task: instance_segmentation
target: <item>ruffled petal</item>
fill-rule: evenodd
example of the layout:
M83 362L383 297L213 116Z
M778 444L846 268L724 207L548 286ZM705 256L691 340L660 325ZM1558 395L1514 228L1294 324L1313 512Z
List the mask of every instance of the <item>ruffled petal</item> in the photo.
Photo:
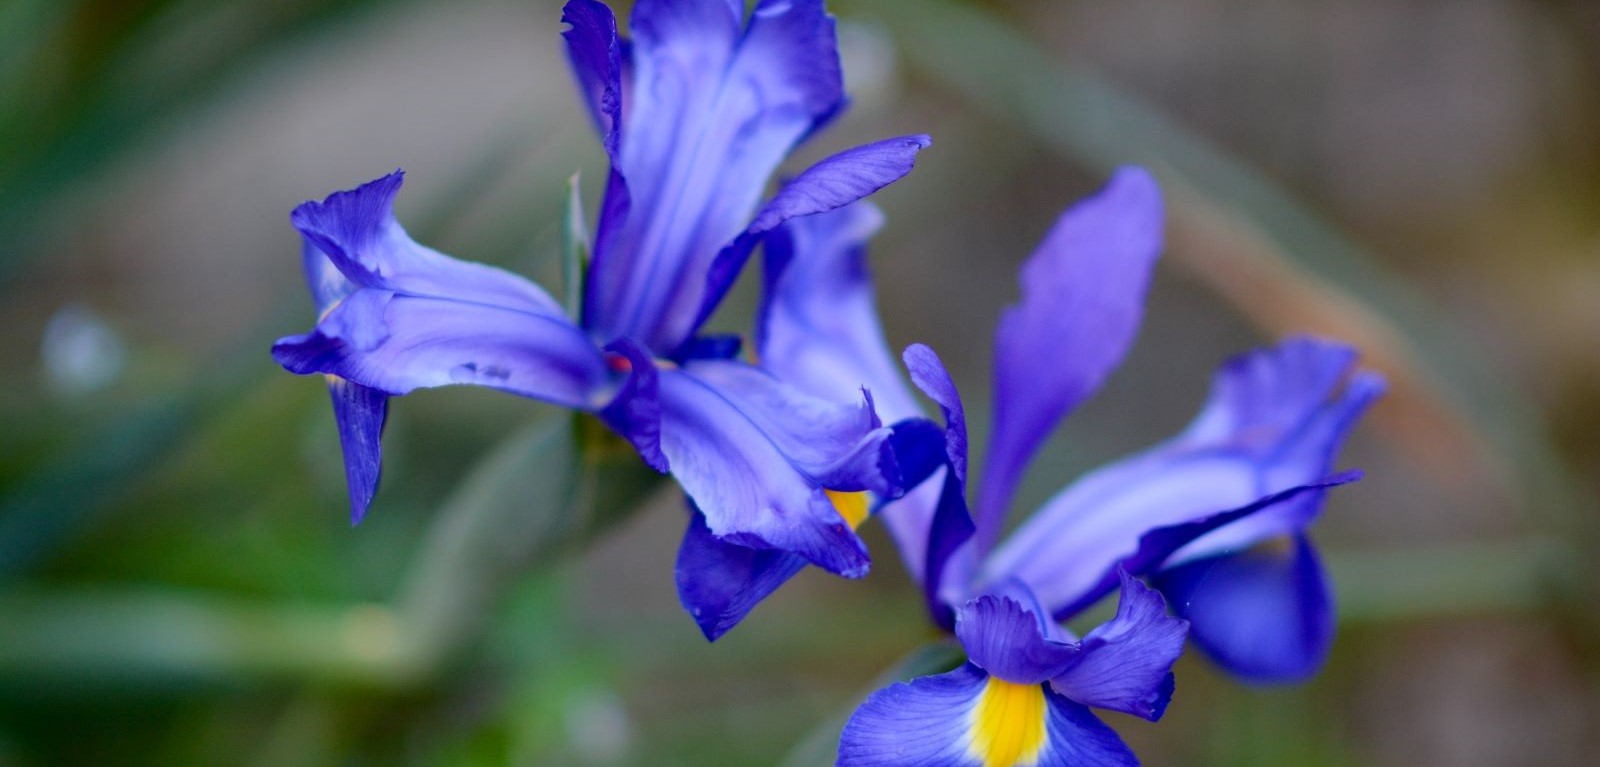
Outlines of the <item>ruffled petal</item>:
M510 273L490 266L457 260L412 241L395 218L392 204L403 183L403 172L397 171L352 190L337 192L320 202L312 201L301 204L291 213L291 222L307 241L323 253L347 280L360 287L386 290L405 295L472 302L538 315L562 316L561 306L536 284ZM313 285L314 297L320 291Z
M1162 571L1152 580L1166 595L1177 613L1191 621L1191 637L1207 656L1236 676L1257 683L1288 683L1301 681L1317 673L1326 659L1335 632L1335 614L1330 585L1313 546L1303 535L1286 544L1271 544L1241 553L1211 556Z
M1150 273L1162 245L1162 201L1154 177L1140 168L1120 169L1100 192L1068 209L1021 270L1022 300L1004 312L996 330L994 427L976 508L979 547L986 551L1001 531L1009 502L1031 456L1060 419L1093 394L1122 359L1137 332Z
M484 304L403 294L368 288L352 293L329 312L311 333L281 339L272 347L275 360L292 373L333 375L391 395L405 394L416 389L454 384L477 384L574 408L591 408L593 395L608 380L600 353L580 330L558 313L549 316Z
M1019 764L1054 767L1133 767L1139 763L1118 736L1083 706L1058 695L1042 685L1016 685L990 676L971 663L948 673L896 684L872 694L854 713L843 730L836 764L840 767L990 767Z
M1276 491L1313 482L1331 470L1335 452L1357 419L1382 391L1382 379L1368 373L1349 374L1355 358L1346 346L1307 339L1293 339L1275 347L1231 360L1219 370L1209 402L1190 427L1174 439L1145 452L1090 472L1057 494L994 551L985 563L985 576L995 579L1013 575L1027 581L1047 604L1058 607L1072 601L1091 579L1103 577L1106 558L1132 550L1138 537L1150 529L1206 517L1219 510L1240 507ZM1219 528L1175 554L1172 563L1247 546L1273 536L1297 533L1312 521L1325 494L1313 490Z
M352 524L360 524L376 492L381 472L381 434L386 421L388 396L380 391L336 377L329 377L328 388L338 428L347 482Z
M607 188L585 300L585 324L604 338L633 337L660 355L670 354L687 337L703 303L706 275L717 252L743 230L776 166L799 141L835 113L844 99L832 20L819 0L762 0L742 36L739 29L742 4L725 0L641 0L632 13L631 84L624 92L625 112L614 182Z
M705 516L709 532L727 542L757 549L778 549L793 552L829 571L849 577L864 575L868 565L865 547L827 497L824 489L858 491L882 482L881 462L888 454L888 429L879 427L869 407L834 406L788 389L758 370L730 362L698 362L683 368L660 370L661 448L678 482Z
M1049 620L1048 616L1034 612L1011 598L985 595L970 601L957 612L955 632L972 663L995 677L1017 684L1038 684L1061 674L1079 660L1080 649L1076 644L1056 641L1046 638L1043 623Z
M1121 576L1121 595L1116 617L1093 630L1080 642L1081 653L1073 664L1050 680L1052 688L1069 699L1086 705L1130 714L1154 721L1162 716L1173 692L1174 680L1171 668L1182 652L1187 631L1186 621L1168 616L1162 595L1124 572Z
M798 555L777 549L753 549L723 541L711 533L702 514L691 506L691 519L678 553L675 575L680 601L709 641L715 641L736 625L759 603L806 566L808 560Z

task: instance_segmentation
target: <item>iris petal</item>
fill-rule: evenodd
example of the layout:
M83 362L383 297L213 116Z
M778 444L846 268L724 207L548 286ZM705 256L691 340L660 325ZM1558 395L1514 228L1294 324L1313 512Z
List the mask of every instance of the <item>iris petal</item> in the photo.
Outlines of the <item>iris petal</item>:
M772 549L754 549L723 541L711 533L702 514L691 508L691 519L678 553L675 574L680 601L708 639L714 641L733 628L759 603L807 565L807 560L790 552Z
M986 687L988 675L976 666L967 663L954 671L895 684L874 693L854 712L841 734L837 767L983 767L983 760L969 753L971 719L975 708Z
M1043 686L1024 686L1001 682L970 663L950 672L899 683L873 693L853 714L841 734L837 767L1010 767L1014 764L1056 767L1133 767L1139 763L1120 737L1082 705L1069 700Z
M754 248L774 229L792 219L822 214L856 202L909 173L919 152L931 144L931 139L923 134L884 140L847 150L820 161L786 184L760 211L745 230L719 251L711 264L706 280L706 290L690 333L707 320L730 288Z
M1124 712L1153 721L1161 717L1172 695L1174 683L1171 667L1182 653L1187 632L1186 621L1168 616L1162 595L1123 572L1121 576L1121 596L1115 618L1088 633L1079 645L1081 652L1075 662L1051 679L1053 689L1072 700L1095 707Z
M709 532L730 543L757 549L779 549L792 552L832 572L852 578L865 574L868 563L865 547L828 500L823 488L859 491L884 482L882 471L889 430L878 426L870 408L832 405L791 390L758 370L730 362L698 362L679 369L660 370L659 382L662 413L661 448L681 486L704 514Z
M1308 339L1292 339L1280 345L1237 358L1219 369L1208 403L1189 428L1169 442L1088 473L1060 492L1024 523L987 559L985 573L988 578L1018 577L1030 584L1048 606L1061 607L1075 600L1093 579L1105 584L1109 559L1135 548L1135 541L1147 530L1208 516L1219 510L1240 507L1279 490L1313 482L1330 470L1336 450L1355 421L1382 391L1382 380L1369 373L1350 374L1355 355L1345 346ZM1324 493L1311 490L1216 529L1173 555L1173 563L1249 545L1269 537L1299 532L1315 517Z
M1062 673L1079 660L1080 648L1075 644L1047 639L1042 622L1049 618L1028 609L1017 601L1006 597L982 596L969 602L958 611L955 632L972 663L999 678L1013 683L1037 685Z
M1121 360L1133 339L1141 319L1144 296L1151 271L1162 244L1162 201L1154 178L1140 168L1120 169L1100 192L1067 210L1024 266L1021 274L1022 300L1004 312L996 330L994 428L976 508L979 548L986 551L1002 529L1006 508L1032 454L1060 419L1092 395Z
M1285 545L1272 544L1242 553L1216 555L1164 570L1153 581L1167 595L1177 613L1191 621L1191 636L1207 656L1235 675L1258 683L1283 683L1300 681L1319 671L1333 642L1335 619L1330 586L1314 547L1301 535Z
M349 281L360 287L388 290L406 295L480 303L532 314L562 316L560 305L534 283L495 267L455 259L413 241L396 220L392 206L403 182L403 172L397 171L352 190L337 192L322 200L303 203L291 213L291 222L307 240L325 255Z
M329 377L328 386L338 428L345 467L352 524L359 524L376 493L381 471L381 433L386 420L388 396L380 391L336 377Z
M706 289L704 279L717 252L744 229L771 174L793 146L835 113L844 98L832 22L819 0L762 0L743 34L739 31L741 4L721 0L640 0L633 12L632 79L624 94L626 114L599 227L585 305L585 321L604 338L631 336L659 354L670 354L687 337L701 309Z
M273 347L274 358L290 372L330 374L396 396L421 388L458 384L476 384L575 408L590 408L592 393L608 379L600 354L580 331L561 315L544 315L483 304L409 295L364 288L342 301L308 334L280 339Z

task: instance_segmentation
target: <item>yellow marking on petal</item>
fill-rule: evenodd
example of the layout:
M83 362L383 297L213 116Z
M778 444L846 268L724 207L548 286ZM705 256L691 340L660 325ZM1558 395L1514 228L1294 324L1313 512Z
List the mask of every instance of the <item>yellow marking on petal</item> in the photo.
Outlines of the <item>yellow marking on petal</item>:
M1026 767L1036 763L1045 741L1045 699L1042 684L1016 684L990 676L971 715L970 728L969 754L985 767Z
M868 518L870 512L867 493L863 491L859 492L846 492L830 490L824 491L836 510L853 531Z

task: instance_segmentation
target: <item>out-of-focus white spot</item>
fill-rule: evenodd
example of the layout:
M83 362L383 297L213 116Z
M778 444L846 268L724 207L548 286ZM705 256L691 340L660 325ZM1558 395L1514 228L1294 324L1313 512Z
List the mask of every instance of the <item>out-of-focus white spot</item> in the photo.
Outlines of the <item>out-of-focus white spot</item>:
M892 86L895 78L896 58L894 46L889 36L877 27L840 20L837 26L838 43L841 63L846 79L846 87L853 103L862 107L878 102Z
M86 307L78 304L69 304L58 310L47 323L41 338L41 356L46 382L51 389L68 396L87 395L103 389L115 381L124 370L127 354L123 341L100 317Z
M568 738L575 756L589 764L609 764L621 761L630 751L634 737L632 723L619 697L611 690L593 690L580 694L569 707L565 723Z

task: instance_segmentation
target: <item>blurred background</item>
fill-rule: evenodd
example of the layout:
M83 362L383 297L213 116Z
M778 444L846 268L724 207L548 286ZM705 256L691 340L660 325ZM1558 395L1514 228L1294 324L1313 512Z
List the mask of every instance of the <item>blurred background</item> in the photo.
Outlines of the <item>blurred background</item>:
M336 436L322 382L283 373L266 354L272 340L311 326L290 208L404 166L400 216L417 239L461 257L501 264L556 288L566 178L603 179L604 161L567 76L556 0L104 0L0 0L0 591L0 765L810 765L875 678L933 636L881 529L868 533L878 564L863 585L806 572L713 648L678 606L669 574L684 519L676 495L659 487L645 509L592 535L548 489L574 474L537 446L567 435L561 415L536 403L469 389L428 390L393 403L384 485L366 523L349 527ZM982 445L993 319L1016 296L1015 269L1060 210L1126 161L1156 168L1170 197L1169 245L1133 355L1035 462L1016 509L1031 509L1080 471L1173 434L1195 411L1219 359L1297 331L1354 341L1395 385L1343 453L1368 479L1333 495L1317 533L1341 592L1341 634L1326 672L1301 688L1246 690L1189 656L1167 718L1157 726L1120 716L1113 723L1151 765L1587 765L1600 744L1600 438L1600 6L1588 0L1083 1L837 1L852 111L798 154L792 167L866 140L917 131L936 137L911 177L876 197L890 218L872 253L890 342L933 344L965 391ZM754 298L748 280L718 322L742 330Z

